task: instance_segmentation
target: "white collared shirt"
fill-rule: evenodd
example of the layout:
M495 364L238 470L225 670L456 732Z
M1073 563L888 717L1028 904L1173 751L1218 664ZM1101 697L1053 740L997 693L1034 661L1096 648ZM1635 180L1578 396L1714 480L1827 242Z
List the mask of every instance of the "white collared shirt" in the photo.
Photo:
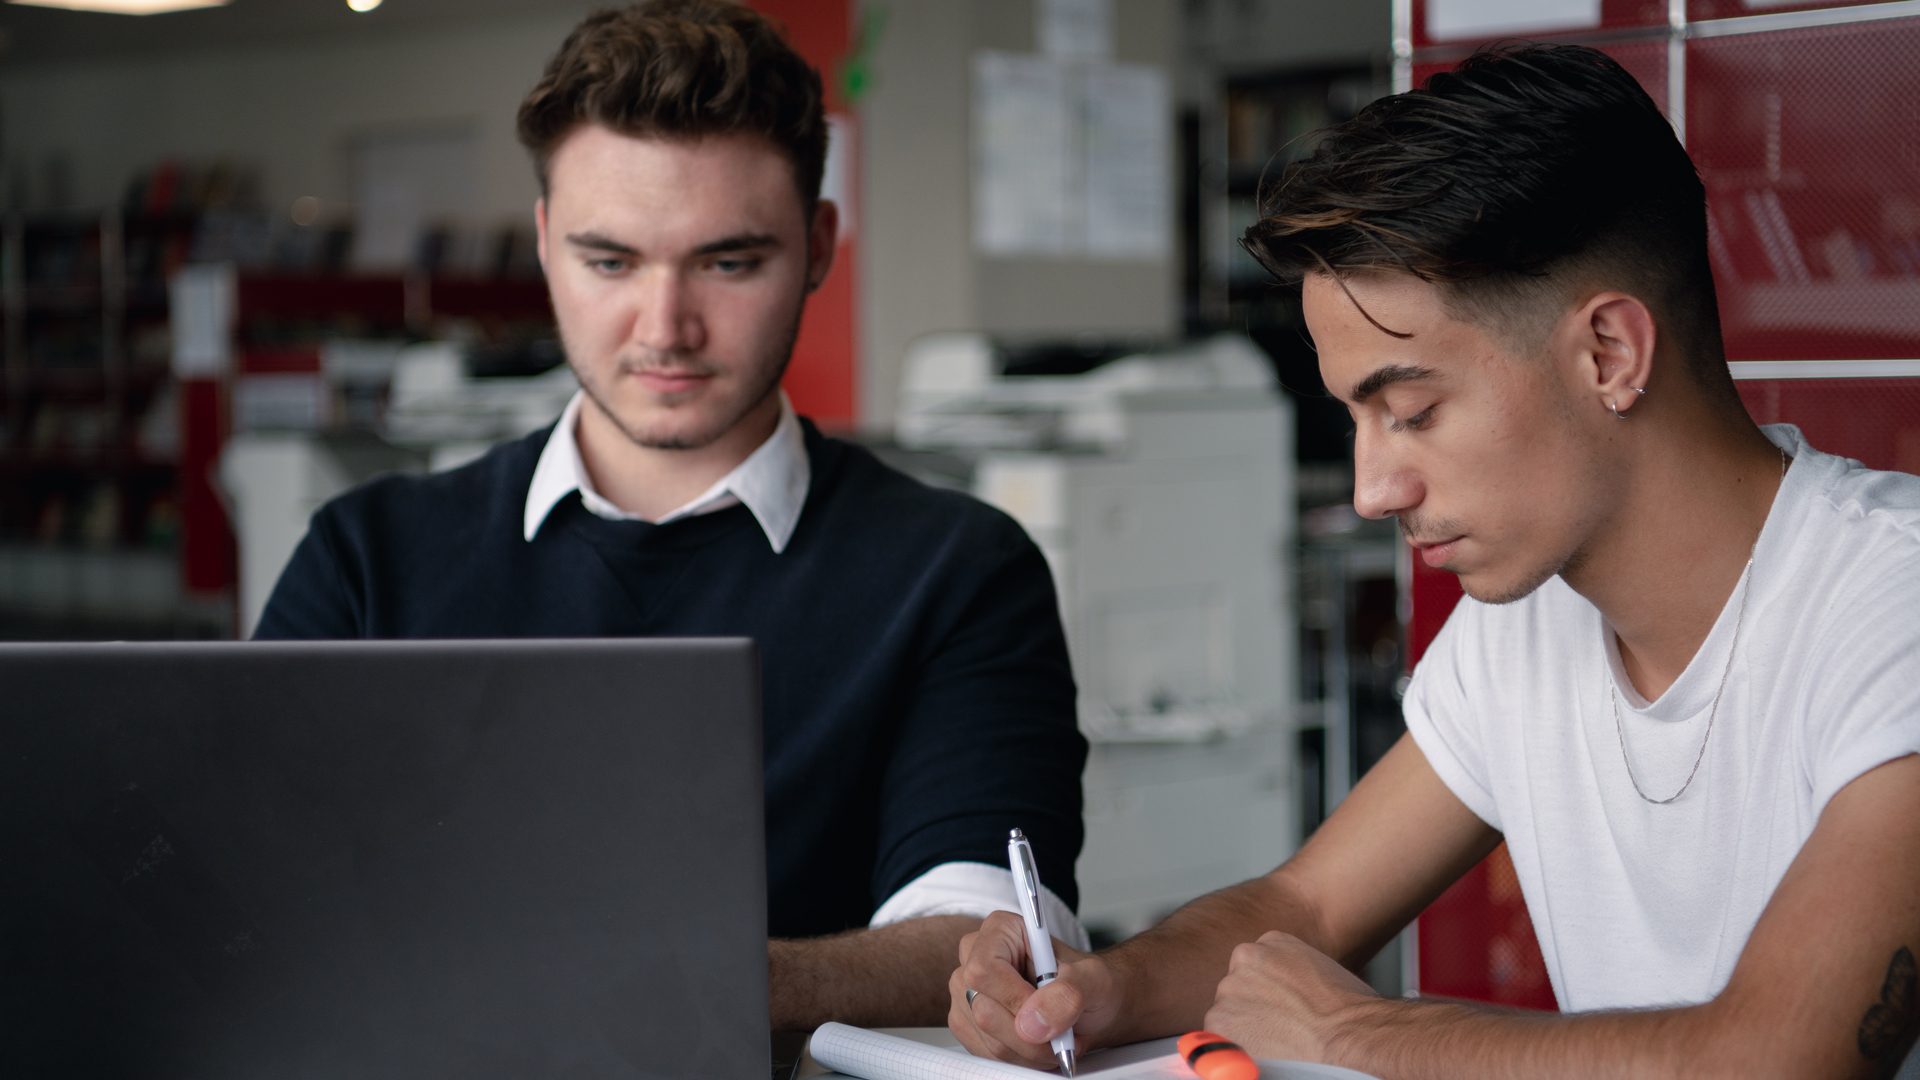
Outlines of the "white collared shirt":
M797 527L810 486L811 471L802 428L787 396L781 392L781 416L772 435L742 463L693 500L656 520L656 525L714 512L744 503L757 520L776 555L783 552ZM872 916L873 927L934 915L963 915L982 918L996 910L1018 911L1013 875L1008 869L975 862L950 862L936 866L897 891ZM577 447L577 421L587 395L581 390L571 399L543 449L530 483L524 510L524 538L531 543L556 505L577 489L586 509L605 520L646 521L612 503L594 489ZM1060 940L1079 949L1087 949L1087 935L1077 919L1052 891L1042 886L1046 915Z
M694 499L656 520L656 525L719 511L744 502L757 520L776 554L783 552L797 526L810 485L810 468L803 431L789 400L782 391L780 418L772 435L741 463ZM524 514L524 538L531 542L554 507L570 493L579 490L584 506L595 515L607 520L640 521L648 520L617 507L594 489L577 447L577 421L587 395L581 390L571 399L542 452L529 487Z

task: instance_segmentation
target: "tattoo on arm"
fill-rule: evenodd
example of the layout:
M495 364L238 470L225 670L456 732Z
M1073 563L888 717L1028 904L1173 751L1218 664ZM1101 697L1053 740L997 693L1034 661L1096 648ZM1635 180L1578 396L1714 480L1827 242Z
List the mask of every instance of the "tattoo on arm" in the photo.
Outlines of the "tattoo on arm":
M1879 1060L1895 1048L1904 1045L1920 1018L1920 975L1913 952L1903 944L1892 956L1881 992L1881 1000L1866 1011L1857 1035L1857 1043L1860 1053L1869 1060Z

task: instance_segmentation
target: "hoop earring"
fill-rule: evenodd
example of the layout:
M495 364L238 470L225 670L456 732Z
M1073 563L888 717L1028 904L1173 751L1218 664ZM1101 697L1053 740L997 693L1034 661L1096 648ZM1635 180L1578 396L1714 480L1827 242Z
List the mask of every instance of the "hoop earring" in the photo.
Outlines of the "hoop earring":
M1625 420L1626 417L1613 402L1609 401L1608 405L1610 410L1617 419ZM1637 395L1644 396L1646 389L1639 387L1630 387Z

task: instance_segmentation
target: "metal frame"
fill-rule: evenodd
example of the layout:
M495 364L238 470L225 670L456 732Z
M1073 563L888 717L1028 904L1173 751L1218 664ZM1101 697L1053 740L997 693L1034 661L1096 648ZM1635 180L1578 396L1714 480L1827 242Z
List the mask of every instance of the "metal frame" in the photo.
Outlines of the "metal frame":
M1920 360L1881 359L1877 360L1796 360L1774 361L1732 361L1728 365L1735 380L1888 378L1920 378Z

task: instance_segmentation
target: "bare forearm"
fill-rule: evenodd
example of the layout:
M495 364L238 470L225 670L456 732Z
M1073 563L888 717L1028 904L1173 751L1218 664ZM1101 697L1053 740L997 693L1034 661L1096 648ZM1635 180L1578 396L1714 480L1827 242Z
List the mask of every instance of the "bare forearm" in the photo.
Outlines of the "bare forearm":
M947 978L955 967L959 939L980 926L980 920L961 916L936 916L814 939L774 939L769 941L770 1009L772 1030L810 1030L829 1021L865 1026L926 1026L944 1023L948 1008Z
M1310 907L1279 875L1267 875L1199 898L1175 912L1162 923L1101 954L1116 972L1125 1003L1120 1023L1106 1042L1114 1045L1199 1029L1236 945L1255 940L1269 930L1282 930L1310 942L1321 943L1320 922Z
M1661 1010L1563 1015L1449 1002L1377 1000L1354 1008L1353 1015L1336 1025L1327 1060L1389 1080L1519 1080L1550 1075L1560 1080L1629 1076L1657 1080L1668 1078L1806 1078L1866 1075L1872 1062L1835 1060L1802 1039L1785 1038L1783 1028L1743 1021L1721 1003Z
M1353 1015L1335 1027L1328 1060L1390 1080L1444 1080L1470 1076L1480 1080L1502 1080L1550 1076L1571 1080L1591 1076L1657 1078L1682 1074L1671 1055L1672 1029L1685 1026L1686 1009L1654 1013L1596 1014L1578 1017L1450 1002L1377 1000L1357 1007Z

